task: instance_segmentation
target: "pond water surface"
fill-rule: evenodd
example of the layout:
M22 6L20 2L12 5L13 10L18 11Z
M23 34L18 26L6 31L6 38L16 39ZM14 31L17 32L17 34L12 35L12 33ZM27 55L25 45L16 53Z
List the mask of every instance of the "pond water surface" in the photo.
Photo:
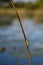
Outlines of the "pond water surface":
M12 25L0 27L0 46L6 47L7 49L8 50L2 53L0 53L0 65L29 65L29 59L27 55L27 50L25 44L24 39L21 28L20 27L19 21L16 19L15 18L12 22ZM43 24L37 24L33 21L28 19L28 18L24 19L23 18L22 23L27 39L30 41L30 50L32 55L33 65L43 65Z

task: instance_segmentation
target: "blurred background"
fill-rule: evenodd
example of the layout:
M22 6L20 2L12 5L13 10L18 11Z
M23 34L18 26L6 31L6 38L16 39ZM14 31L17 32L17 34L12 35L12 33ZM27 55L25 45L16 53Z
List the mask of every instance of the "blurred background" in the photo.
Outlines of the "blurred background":
M10 2L10 0L0 0L0 65L29 65L29 60L27 52L27 48L26 48L24 39L22 31L17 17L15 11L15 10L12 6ZM29 45L32 57L32 59L33 65L43 65L43 0L13 0L14 3L17 9L19 15L21 19L22 24L25 32L25 34L30 43L30 45Z

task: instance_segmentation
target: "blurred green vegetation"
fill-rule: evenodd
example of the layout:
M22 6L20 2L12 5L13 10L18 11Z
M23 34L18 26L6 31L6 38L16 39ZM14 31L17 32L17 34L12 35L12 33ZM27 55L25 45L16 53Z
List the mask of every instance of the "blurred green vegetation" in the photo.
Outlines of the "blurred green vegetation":
M26 4L26 8L31 9L43 9L43 0L37 0L37 1L33 3L34 2L29 2Z
M11 0L0 0L0 2L9 2Z
M25 3L23 2L19 2L15 3L15 6L18 8L24 8L25 7Z
M34 2L21 2L17 1L19 2L14 2L15 5L18 11L18 13L21 14L19 15L23 17L26 16L32 19L34 18L36 22L40 22L38 23L43 22L43 0L37 0ZM6 14L4 13L9 14L10 14L14 15L15 13L15 12L10 2L10 0L0 0L0 14ZM3 23L1 22L0 22L1 25Z
M38 0L35 2L15 2L15 6L18 8L22 8L31 9L43 9L43 0ZM10 0L0 0L0 7L3 7L10 8L11 6ZM3 1L3 5L1 4ZM7 3L9 5L4 4Z

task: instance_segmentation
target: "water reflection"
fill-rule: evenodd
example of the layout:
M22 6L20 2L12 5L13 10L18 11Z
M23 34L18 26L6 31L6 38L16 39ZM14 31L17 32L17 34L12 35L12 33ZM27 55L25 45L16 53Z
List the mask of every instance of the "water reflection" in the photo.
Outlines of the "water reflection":
M9 26L3 26L3 27L0 27L0 46L4 46L4 47L8 48L7 51L5 51L5 53L2 54L0 54L0 59L1 60L0 63L2 63L2 61L3 61L3 64L6 65L7 62L10 63L11 61L13 64L14 65L14 62L13 61L15 61L15 63L17 62L19 64L19 61L20 61L20 65L22 65L21 63L24 63L25 65L28 65L28 56L27 56L27 50L25 45L24 38L20 27L19 22L17 19L13 20L12 25ZM31 49L31 52L33 57L35 56L36 57L36 56L40 56L43 55L43 24L39 24L38 25L34 21L32 22L33 21L26 18L26 19L24 19L22 20L22 24L26 35L30 42L30 49ZM20 58L27 58L27 60L24 60L22 59L20 60ZM6 59L7 58L6 63L5 63L5 60L4 61L2 60L4 58ZM34 65L36 65L35 63L36 63L35 61L34 61ZM17 58L20 57L18 61ZM37 57L38 59L39 60L40 57ZM37 63L37 65L39 65L42 61L39 64ZM13 59L13 60L10 60L10 59ZM23 62L26 61L26 63ZM43 56L41 58L42 59ZM15 57L17 57L16 59ZM37 61L38 63L39 61ZM16 63L15 65L17 65ZM34 60L35 58L33 59ZM7 57L5 58L5 57ZM43 65L43 63L42 64ZM27 64L26 64L27 63ZM8 64L7 64L8 65ZM12 65L12 64L11 64Z

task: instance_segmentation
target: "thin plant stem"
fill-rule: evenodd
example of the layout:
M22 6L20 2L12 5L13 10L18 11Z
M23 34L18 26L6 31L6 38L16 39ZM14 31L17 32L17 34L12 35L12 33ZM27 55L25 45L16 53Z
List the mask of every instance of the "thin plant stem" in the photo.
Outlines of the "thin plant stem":
M28 54L30 61L30 65L32 65L32 58L29 47L28 44L29 46L29 40L27 40L23 27L21 21L20 17L14 4L12 0L10 0L11 4L15 10L17 18L18 18L20 24L24 37L25 43L27 48Z

